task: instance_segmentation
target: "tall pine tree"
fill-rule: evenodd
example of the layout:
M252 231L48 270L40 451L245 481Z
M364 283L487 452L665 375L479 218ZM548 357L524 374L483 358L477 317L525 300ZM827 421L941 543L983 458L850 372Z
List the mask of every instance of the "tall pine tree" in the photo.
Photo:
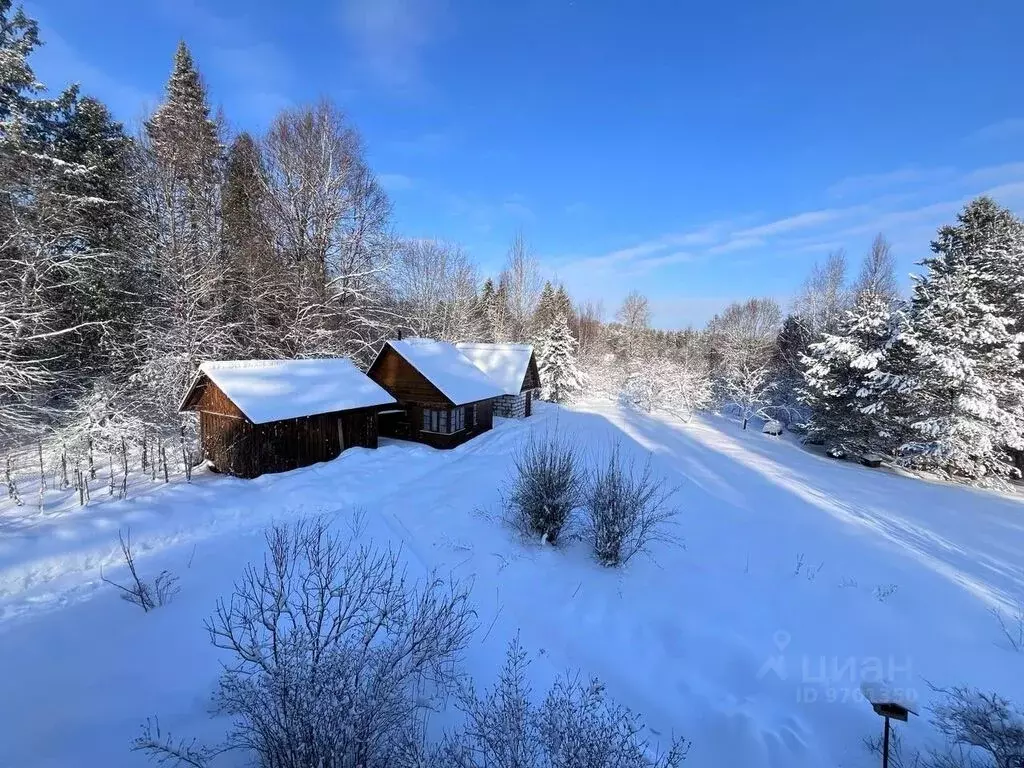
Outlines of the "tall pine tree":
M154 287L153 298L140 333L146 362L139 379L163 422L173 423L172 408L187 386L199 362L234 352L232 329L225 311L227 290L220 254L219 180L222 153L216 124L211 118L205 87L184 41L177 50L164 101L144 126L148 145L146 177L148 220L152 227Z
M287 277L274 249L267 214L265 171L259 146L250 134L243 132L232 143L227 154L222 201L222 238L223 260L226 278L227 313L235 334L235 345L240 355L255 358L277 357L285 353L281 342L288 298L285 289Z

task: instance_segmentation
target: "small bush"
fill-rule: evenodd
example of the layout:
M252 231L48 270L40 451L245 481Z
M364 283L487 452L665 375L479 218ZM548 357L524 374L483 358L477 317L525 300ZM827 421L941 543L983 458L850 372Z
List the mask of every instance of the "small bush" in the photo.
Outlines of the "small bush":
M120 548L132 580L125 586L104 577L101 570L101 580L119 589L123 599L142 608L144 612L148 612L169 602L178 593L177 576L165 569L151 582L146 582L139 576L135 564L129 527L126 532L119 531Z
M447 737L436 764L464 768L675 768L683 763L690 744L683 739L674 739L667 754L656 755L644 734L646 728L639 716L609 700L602 685L595 679L584 685L578 677L558 679L540 706L532 702L527 677L529 664L522 648L515 641L509 645L506 663L495 688L478 697L471 688L462 690L459 705L467 717L465 727Z
M515 453L513 475L504 504L506 517L511 525L526 536L536 536L546 543L555 545L575 510L579 507L581 499L583 472L578 451L555 433L539 437L535 436Z
M605 566L614 567L625 565L638 553L647 551L652 542L671 540L668 528L677 511L670 503L675 490L653 474L649 457L640 468L632 460L626 461L621 457L619 445L615 443L607 463L592 471L584 494L583 507L586 515L587 535L597 560Z
M939 689L945 699L933 709L933 724L948 740L948 751L933 755L931 764L940 768L960 766L1003 768L1021 768L1024 764L1024 712L997 694L987 694L973 688L957 687L949 690Z
M214 695L214 714L232 716L234 726L223 745L209 746L174 740L151 720L134 746L159 761L201 766L223 751L242 750L253 756L259 768L345 768L382 768L405 765L420 752L423 708L454 683L453 661L469 640L473 624L464 589L435 580L417 587L408 583L395 553L355 547L332 534L323 519L273 527L267 534L269 552L261 566L250 565L228 601L221 600L207 626L213 644L231 654Z

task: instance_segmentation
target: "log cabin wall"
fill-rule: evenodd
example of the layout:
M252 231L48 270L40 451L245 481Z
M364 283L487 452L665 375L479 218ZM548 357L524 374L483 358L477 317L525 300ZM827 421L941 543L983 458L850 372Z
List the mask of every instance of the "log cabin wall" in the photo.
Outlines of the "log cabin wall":
M391 394L399 403L402 413L386 413L380 421L380 434L387 437L416 441L437 448L445 449L454 447L492 428L493 424L493 399L465 405L466 410L476 404L477 412L476 423L456 433L444 434L422 430L424 409L452 410L454 406L446 396L390 346L385 346L366 374Z
M367 372L368 376L386 390L401 403L415 403L425 406L452 407L451 401L436 387L391 347L386 345Z
M376 409L362 409L314 415L259 424L250 422L216 385L207 380L186 404L186 408L200 411L200 438L204 455L216 471L251 479L265 473L282 472L335 458L346 448L357 446L377 448L378 438Z

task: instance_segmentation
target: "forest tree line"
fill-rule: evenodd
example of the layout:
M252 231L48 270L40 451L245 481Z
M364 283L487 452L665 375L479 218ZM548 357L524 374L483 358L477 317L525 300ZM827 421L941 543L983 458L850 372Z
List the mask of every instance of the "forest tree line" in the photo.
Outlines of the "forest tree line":
M601 303L575 303L562 284L548 279L522 235L512 241L501 274L487 278L458 244L400 237L391 228L391 204L366 161L361 137L343 111L328 101L282 110L262 135L230 131L225 115L214 112L199 70L184 42L176 52L163 101L133 135L101 103L73 86L51 96L31 72L31 54L40 44L38 25L8 0L0 2L0 449L55 436L60 440L117 443L144 433L176 435L183 425L176 406L202 360L347 355L365 366L386 338L401 334L441 339L528 342L536 345L546 398L564 402L585 391L607 393L640 408L687 415L703 408L731 409L743 419L780 419L837 457L875 453L903 464L972 480L1018 477L1024 449L1024 375L1020 326L1024 313L1024 225L1011 212L985 197L968 204L955 223L940 230L909 299L899 295L890 248L880 235L851 283L841 251L814 268L789 308L765 297L732 304L702 328L671 331L652 329L648 300L634 292L608 318Z

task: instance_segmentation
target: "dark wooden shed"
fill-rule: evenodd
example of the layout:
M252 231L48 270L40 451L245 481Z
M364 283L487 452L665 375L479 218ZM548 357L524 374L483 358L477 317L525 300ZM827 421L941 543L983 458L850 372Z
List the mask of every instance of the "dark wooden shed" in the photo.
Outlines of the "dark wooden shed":
M203 456L216 471L251 479L265 473L286 471L337 457L344 449L357 446L377 448L378 411L396 401L346 359L204 362L180 406L180 410L198 412Z
M379 426L381 435L420 442L439 448L452 448L492 428L494 400L502 395L501 390L451 344L424 339L387 341L366 374L398 400L398 406L381 410Z

